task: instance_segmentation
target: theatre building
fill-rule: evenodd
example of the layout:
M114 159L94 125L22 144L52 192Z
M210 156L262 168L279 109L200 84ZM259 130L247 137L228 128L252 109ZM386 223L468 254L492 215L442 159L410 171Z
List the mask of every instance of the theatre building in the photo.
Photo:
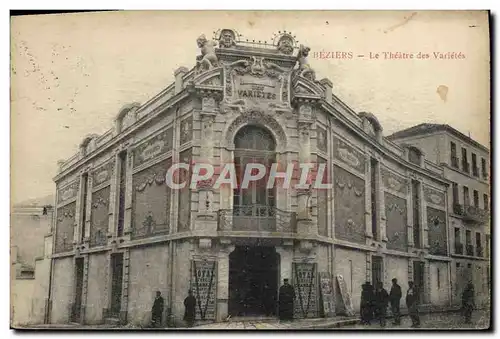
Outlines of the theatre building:
M164 324L181 325L184 312L183 300L191 288L197 300L196 318L216 322L231 317L275 315L278 288L287 277L296 290L295 318L332 316L359 310L361 286L365 281L382 281L389 290L391 278L397 278L405 292L409 279L419 286L421 303L445 306L451 302L447 191L451 183L444 176L443 168L426 159L422 151L414 146L399 146L383 137L382 128L374 114L354 111L332 94L332 83L327 79L320 79L306 59L310 48L298 45L291 33L282 32L270 43L250 43L242 41L234 30L222 29L210 40L201 35L196 41L202 54L193 59L194 68L177 68L173 83L147 102L126 104L117 114L114 127L103 135L90 135L83 140L78 154L62 163L55 179L57 189L50 315L51 323L77 322L91 324L118 322L147 326L156 290L165 298ZM313 163L327 166L322 179L331 184L329 189L268 186L253 181L247 188L214 185L216 175L192 188L173 189L166 181L166 173L173 163L209 163L220 170L225 164L234 163L239 182L246 164L254 162L279 165ZM179 169L180 182L188 180L191 173Z

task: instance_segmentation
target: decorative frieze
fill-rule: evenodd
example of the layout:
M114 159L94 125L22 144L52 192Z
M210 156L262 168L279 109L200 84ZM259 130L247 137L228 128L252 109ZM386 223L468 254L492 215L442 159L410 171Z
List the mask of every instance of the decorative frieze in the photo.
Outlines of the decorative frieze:
M381 173L382 175L382 180L385 188L394 191L404 194L407 194L407 184L408 184L406 179L393 173L386 169L382 169Z
M445 204L445 196L443 192L440 192L425 185L423 189L424 191L425 200L430 203L436 205L440 206L444 206Z
M167 152L172 150L173 138L173 131L172 127L171 127L144 142L133 150L134 168L154 158L159 155Z
M61 188L57 194L58 198L58 204L64 203L76 197L76 196L78 192L79 184L79 180L76 180L71 183Z
M100 186L100 185L110 181L114 173L115 164L115 160L111 160L92 171L92 179L93 177L92 183L94 187Z
M333 140L334 157L342 162L348 166L362 173L366 172L365 171L365 158L364 154L354 148L336 137L334 137Z

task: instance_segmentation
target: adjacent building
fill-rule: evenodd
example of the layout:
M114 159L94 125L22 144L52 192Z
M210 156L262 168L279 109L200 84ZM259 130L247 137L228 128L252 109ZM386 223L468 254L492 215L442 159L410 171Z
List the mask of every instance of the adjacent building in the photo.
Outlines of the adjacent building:
M51 248L52 244L51 229L53 223L54 195L14 204L11 210L10 240L11 266L10 278L11 284L11 322L14 326L38 323L43 323L48 308L48 296Z
M450 256L452 260L451 270L452 284L452 299L454 304L460 304L462 291L467 283L471 282L475 285L476 299L476 304L489 304L491 275L490 264L490 187L489 180L490 158L489 149L448 125L424 123L395 133L387 138L397 143L411 145L418 148L425 154L427 159L442 167L444 171L445 178L451 181L448 193L449 230L451 247Z
M447 173L455 171L435 161L436 153L410 144L397 144L383 136L383 129L374 114L354 111L332 93L332 83L327 79L320 80L307 60L309 48L298 45L291 33L281 32L272 43L250 43L242 41L233 29L223 29L211 40L202 35L196 40L202 52L191 69L182 67L175 71L175 82L144 104L127 104L118 112L114 127L103 135L89 135L82 142L78 154L60 164L60 171L54 179L57 186L55 234L53 248L50 322L54 323L77 322L92 324L119 321L136 325L148 325L155 292L160 290L165 299L165 323L180 325L184 312L183 300L191 288L198 301L197 318L217 321L236 316L262 315L276 310L277 291L284 278L290 279L296 290L295 318L318 317L359 310L361 286L365 281L382 282L389 289L391 278L397 278L405 290L410 279L418 284L422 304L449 306L453 298L452 280L456 274L452 219L465 232L464 215L452 217L449 191L455 186ZM166 183L166 173L173 163L211 163L219 169L228 163L234 163L238 172L249 162L278 163L284 168L291 163L327 164L323 180L331 185L331 189L271 188L257 184L245 189L214 185L214 179L204 181L194 188L171 189ZM488 155L477 146L477 164ZM188 179L191 172L179 170L180 182ZM471 256L459 259L464 264L481 259Z

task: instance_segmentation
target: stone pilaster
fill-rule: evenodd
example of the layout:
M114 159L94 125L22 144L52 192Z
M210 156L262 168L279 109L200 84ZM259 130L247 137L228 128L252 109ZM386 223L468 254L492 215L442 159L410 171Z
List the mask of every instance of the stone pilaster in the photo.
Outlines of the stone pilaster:
M226 244L221 244L222 248L220 250L218 254L217 277L217 281L216 320L218 322L224 321L227 317L229 315L228 311L229 295L229 256L232 251L234 251L235 247L234 245Z
M279 285L281 286L284 279L288 279L292 282L292 266L294 253L293 252L293 243L288 243L281 246L277 246L276 251L280 256L280 278Z
M413 198L411 181L412 180L408 179L407 184L408 195L406 200L407 204L407 231L408 229L407 235L408 247L414 247L413 228Z
M366 252L366 281L372 281L372 263L371 254L370 252Z
M371 197L371 168L369 158L370 160L370 155L368 152L365 156L365 235L367 238L367 244L371 244L373 238L372 225Z
M123 234L130 236L132 229L132 201L133 179L132 173L133 165L133 153L131 149L127 149L126 170L126 183L125 206L125 210L123 230Z
M105 276L103 282L103 286L104 290L103 293L103 301L102 305L103 305L102 317L103 322L108 316L110 308L111 298L112 275L111 254L113 252L108 252L106 256L106 265L104 268Z
M130 253L130 249L128 248L124 250L123 259L123 270L122 293L121 303L120 316L120 324L126 324L127 320L128 301L129 287L129 275Z
M88 281L89 273L88 275L89 267L89 255L85 255L84 258L83 282L82 287L82 299L81 312L80 323L83 324L85 323L86 315L87 300L88 290Z
M421 224L422 226L421 237L420 239L424 249L428 249L429 247L428 236L429 229L428 231L427 216L427 206L426 199L425 199L423 187L424 185L423 181L419 177L420 186L419 184L420 190L420 197L421 209L420 213L421 217Z
M118 205L119 187L120 169L120 160L118 155L119 153L115 151L114 158L114 167L113 174L110 178L110 202L109 207L108 230L108 235L107 233L108 238L113 237L115 229L117 229L119 208Z
M89 174L88 178L87 193L86 201L85 202L87 207L86 210L86 215L85 219L86 219L85 225L82 226L86 229L84 231L85 237L83 240L86 245L88 246L90 240L91 232L91 228L92 206L92 195L93 179L91 175Z
M380 227L380 239L383 243L388 241L387 236L387 222L385 204L385 192L383 188L381 173L381 167L382 165L380 156L377 156L376 181L377 181L376 185L377 193L379 198L379 202L377 207L379 217L378 219Z

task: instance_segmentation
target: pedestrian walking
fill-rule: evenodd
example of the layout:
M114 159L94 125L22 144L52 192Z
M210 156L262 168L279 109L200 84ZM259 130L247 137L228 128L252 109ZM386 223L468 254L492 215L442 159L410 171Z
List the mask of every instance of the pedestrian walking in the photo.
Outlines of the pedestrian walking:
M377 282L376 290L374 296L374 301L376 312L376 316L378 319L381 326L381 327L385 327L386 323L387 309L389 301L389 296L387 292L383 287L383 283L381 282Z
M162 296L160 291L156 291L156 297L153 304L151 314L152 316L151 327L156 328L161 327L163 310L164 306L164 300Z
M184 319L185 322L188 327L192 327L194 325L195 317L196 303L196 299L193 295L192 290L188 290L188 296L185 298L184 303L185 308Z
M373 292L373 288L370 282L366 282L366 283L362 285L361 302L360 308L361 318L361 323L369 326L373 317L373 301L374 297Z
M399 325L401 324L400 315L400 300L402 296L402 293L401 288L397 283L397 279L393 277L392 281L392 285L389 297L391 307L391 311L394 317L394 321L393 324L395 325Z
M462 294L462 311L465 319L465 323L467 324L471 324L473 322L471 321L473 309L475 308L474 287L472 283L468 283Z
M284 279L284 284L280 287L279 292L279 316L280 320L289 321L293 320L293 313L294 307L293 303L295 298L295 292L293 287L288 283L288 279Z
M412 321L412 327L416 327L420 326L420 320L418 310L418 294L417 289L414 285L412 281L408 282L409 288L406 295L406 304L408 308L409 315Z

